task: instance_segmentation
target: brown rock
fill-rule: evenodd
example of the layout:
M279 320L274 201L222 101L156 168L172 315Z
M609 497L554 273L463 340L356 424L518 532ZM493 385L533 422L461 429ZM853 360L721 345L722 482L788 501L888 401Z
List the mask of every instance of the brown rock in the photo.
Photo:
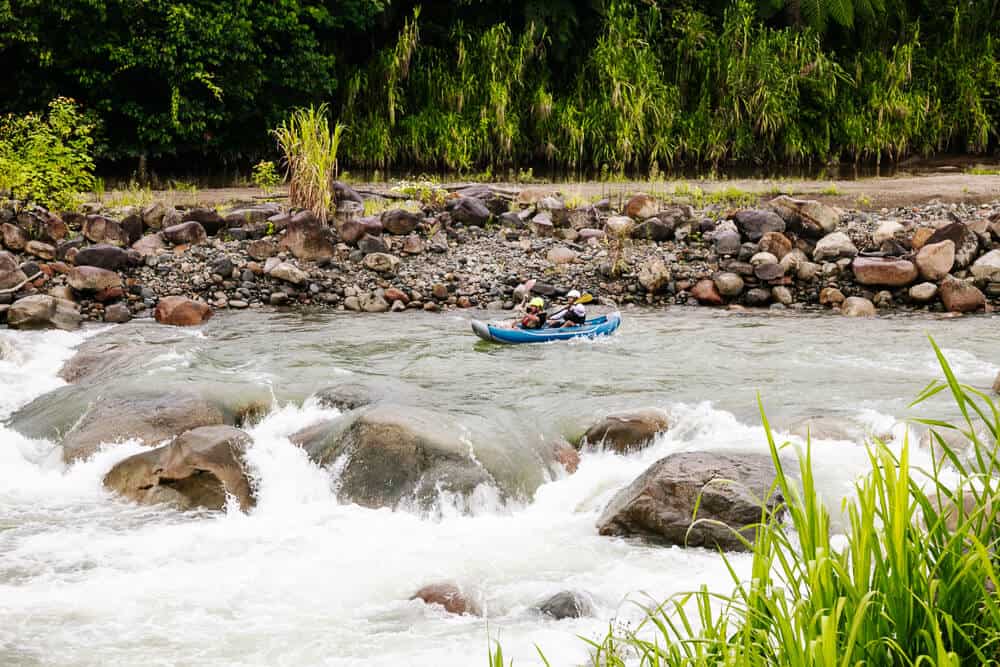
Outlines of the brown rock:
M949 239L934 243L926 243L918 252L915 258L916 265L922 278L932 281L939 281L950 273L955 261L955 243Z
M938 243L947 239L952 241L955 246L955 254L954 269L963 269L971 265L978 255L979 245L979 238L975 232L962 222L955 222L940 228L927 240L926 245Z
M26 243L25 251L32 256L45 260L54 260L56 251L52 245L38 241L33 240Z
M877 313L874 305L870 300L860 297L849 297L843 303L841 307L841 313L847 317L874 317Z
M156 321L162 324L177 326L192 326L201 324L212 316L213 312L210 306L204 302L196 301L180 296L170 296L160 299L155 309L154 314Z
M450 294L447 286L441 283L437 283L432 286L432 294L436 299L443 300L448 298Z
M411 233L404 241L402 249L402 253L412 255L422 254L424 251L424 243L420 236Z
M911 247L915 250L920 250L934 234L934 230L926 227L922 227L915 230L911 240Z
M122 227L120 223L104 216L96 215L88 215L85 219L82 228L83 236L92 242L97 243L106 243L112 245L124 246L128 245L128 235Z
M28 242L29 238L26 232L18 226L10 223L3 223L0 227L0 234L2 234L2 239L3 243L9 250L20 251L24 250Z
M72 302L46 295L39 294L22 298L12 304L7 312L7 322L9 327L13 329L47 329L54 328L64 330L74 330L79 328L82 318L76 305Z
M94 292L116 287L120 288L122 284L120 275L116 272L91 266L77 266L72 269L67 278L68 284L75 290L82 292Z
M553 459L565 469L567 473L572 474L576 472L579 466L580 460L580 454L574 447L567 442L563 441L559 441L554 448Z
M669 428L669 421L665 413L656 409L644 409L610 415L590 427L583 436L581 444L601 445L610 450L623 454L638 450L649 444L656 436Z
M166 247L163 237L159 232L155 234L147 235L140 239L131 246L133 250L137 251L142 257L152 256L157 254Z
M197 207L184 212L181 218L181 224L189 222L197 222L205 230L206 234L215 235L223 228L225 221L219 212L212 208L202 207ZM166 214L163 222L163 226L168 227L173 225L167 225Z
M331 229L319 222L313 215L301 215L297 214L289 223L280 244L281 247L287 249L297 258L304 261L317 261L333 258L337 252Z
M658 208L658 203L656 199L646 194L640 193L630 198L625 207L625 215L636 220L645 220L656 215Z
M26 280L28 276L19 268L19 264L9 252L0 251L0 289L7 289L12 288Z
M832 287L825 287L820 291L819 298L819 303L822 305L828 305L834 307L840 306L845 301L845 296L839 289Z
M403 209L395 209L383 213L381 217L381 222L384 229L391 234L396 235L407 235L413 232L423 219L422 215L417 214Z
M918 271L913 262L904 259L881 257L855 257L852 263L852 268L857 282L864 285L875 285L893 287L900 287L908 285L915 281L918 276Z
M400 301L404 304L408 304L410 300L406 293L397 288L389 288L384 291L384 298L390 303Z
M439 583L426 586L417 591L410 599L415 600L421 600L427 604L434 604L442 606L448 613L459 615L476 615L480 613L475 603L461 591L457 585L450 583Z
M262 261L274 256L278 253L278 247L274 240L270 239L261 239L250 242L247 247L247 252L248 256L255 260Z
M125 323L131 320L132 316L130 310L126 305L118 303L107 306L104 313L104 321L110 323Z
M115 465L104 478L104 486L134 501L145 504L167 502L183 509L198 507L220 510L225 508L227 494L234 496L243 510L249 509L254 502L249 482L244 472L243 456L250 437L245 432L229 426L215 425L195 428L177 437L171 444L127 458Z
M97 244L80 250L74 258L74 263L78 266L91 266L111 271L117 270L124 267L128 264L128 253L123 248L106 244Z
M701 279L691 289L691 295L698 300L701 305L716 306L723 304L723 300L718 290L714 281L710 279Z
M160 232L165 240L174 245L196 245L207 241L207 234L206 229L198 222L192 220L165 228Z
M987 304L984 294L971 283L948 277L939 286L940 297L946 309L951 312L965 313L974 312L983 308Z
M767 232L761 238L759 245L760 251L764 252L768 252L775 256L779 261L787 255L793 248L791 241L782 232Z

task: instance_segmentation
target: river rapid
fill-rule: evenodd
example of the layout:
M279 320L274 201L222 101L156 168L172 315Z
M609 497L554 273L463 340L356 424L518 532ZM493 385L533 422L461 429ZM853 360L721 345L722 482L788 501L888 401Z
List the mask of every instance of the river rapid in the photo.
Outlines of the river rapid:
M638 606L704 585L727 592L732 585L721 559L710 551L657 546L597 535L595 520L609 499L656 460L680 450L766 451L755 398L758 391L771 421L779 425L807 416L832 416L902 442L905 417L952 415L944 398L912 410L906 406L940 372L926 335L933 334L963 382L988 388L998 370L996 316L945 320L899 317L859 320L817 315L747 315L679 307L660 313L626 313L621 331L610 339L513 347L486 345L472 336L466 315L359 316L299 313L225 313L197 329L175 329L141 321L75 333L0 331L0 421L49 392L70 391L56 374L78 345L99 343L121 359L88 388L92 399L114 386L217 386L267 399L271 410L253 426L247 458L258 501L250 512L181 512L126 503L102 488L102 477L117 461L146 448L136 441L107 447L89 459L67 467L52 439L31 439L0 424L0 665L422 665L442 667L485 665L488 641L498 638L516 666L540 664L534 645L542 647L552 665L579 665L588 659L583 637L600 637L612 622L633 623L642 617ZM670 412L672 427L649 448L628 456L586 451L576 474L547 470L538 489L507 501L484 491L467 504L442 496L431 512L376 510L337 502L335 471L319 469L287 436L335 413L309 396L346 376L384 383L402 403L444 412L507 441L545 441L578 434L599 417L621 409L658 406ZM861 437L813 443L823 501L836 511L868 464ZM454 616L409 598L421 585L453 580L476 597L486 616ZM595 617L552 621L531 610L538 601L567 588L586 592L596 605ZM732 559L743 572L747 555Z

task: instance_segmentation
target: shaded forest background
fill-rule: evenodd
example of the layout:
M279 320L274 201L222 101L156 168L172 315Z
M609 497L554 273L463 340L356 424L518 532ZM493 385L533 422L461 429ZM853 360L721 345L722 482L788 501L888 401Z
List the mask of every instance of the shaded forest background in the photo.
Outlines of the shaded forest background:
M460 171L534 165L584 172L770 164L876 163L943 153L991 154L1000 145L1000 0L578 0L466 0L422 3L381 0L0 0L0 113L42 112L55 97L72 97L100 123L94 148L104 163L135 164L138 157L156 164L243 165L277 154L271 131L296 107L325 102L346 128L340 149L340 164L357 169L416 168Z

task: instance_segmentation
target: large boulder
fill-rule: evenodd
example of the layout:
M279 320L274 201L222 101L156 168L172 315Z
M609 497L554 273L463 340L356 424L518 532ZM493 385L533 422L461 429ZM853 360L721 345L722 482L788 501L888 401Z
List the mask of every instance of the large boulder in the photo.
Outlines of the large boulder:
M904 259L885 257L855 257L851 265L856 281L861 284L894 287L901 287L909 285L917 279L919 274L916 265L911 261Z
M534 488L541 480L541 469L547 463L523 448L528 445L512 445L503 438L487 437L470 428L466 419L461 425L444 415L420 409L379 402L334 421L324 430L300 441L311 458L321 465L337 464L340 499L344 502L352 502L368 507L431 506L441 490L466 499L481 485L497 488L502 492L523 491Z
M225 221L221 214L213 208L203 207L195 207L184 212L181 218L181 223L194 222L198 223L204 230L206 234L214 236L226 225ZM164 226L166 226L166 220L164 220Z
M254 502L249 481L244 470L243 455L250 440L246 433L231 426L215 425L195 428L180 435L168 445L124 459L113 467L104 478L103 483L105 487L131 500L145 504L167 503L186 509L198 507L220 510L225 508L227 495L234 496L242 509L247 510Z
M110 245L127 246L129 239L128 235L119 222L100 215L87 215L83 223L82 232L84 237L94 243L105 243Z
M751 241L758 241L769 232L784 232L786 228L785 221L778 215L772 211L752 209L746 209L736 213L734 220L741 233Z
M806 236L817 238L834 231L842 216L842 212L835 208L814 200L805 200L795 199L783 194L767 203L776 213L782 217L790 231L801 233Z
M295 215L288 224L280 244L282 248L288 249L297 259L304 261L317 261L331 259L336 255L336 248L332 230L318 220L315 216L308 212L304 212Z
M2 244L11 250L18 251L24 250L30 239L26 231L19 226L9 223L3 223L0 227L0 240L2 240Z
M76 305L72 302L46 295L31 295L18 300L11 305L7 313L7 322L9 327L15 329L43 329L54 328L64 330L74 330L80 327L82 317Z
M364 201L362 197L358 192L348 185L340 181L333 181L332 185L334 192L334 197L336 202L349 201L364 205Z
M766 455L705 452L681 452L670 455L654 464L628 486L617 493L604 510L597 524L600 535L637 536L669 545L745 550L744 540L753 541L754 525L760 522L764 503L768 510L776 511L781 502L780 496L771 494L776 472L770 457Z
M713 276L716 288L723 297L732 298L738 296L743 290L745 286L745 282L741 276L732 272L721 272Z
M4 251L0 251L0 290L13 288L25 281L28 277L20 268L18 263L11 253Z
M813 251L813 259L817 262L824 262L835 261L841 258L853 258L858 254L858 250L851 239L846 233L840 232L834 232L825 236L818 241Z
M954 222L938 229L927 239L925 245L935 244L949 239L955 244L955 256L954 269L964 269L971 265L978 254L980 240L975 231L965 224L960 222Z
M864 318L877 316L877 312L873 303L866 298L853 296L843 301L841 307L841 312L844 316L851 317L860 317Z
M667 218L653 217L645 220L634 228L633 236L638 239L646 239L657 243L671 240L674 236L675 224L672 218Z
M471 226L483 226L489 221L492 216L491 212L481 200L471 197L459 197L451 209L451 214L452 220Z
M278 262L268 270L268 274L273 278L287 282L296 285L303 285L309 281L309 274L292 264L287 262Z
M576 618L591 616L595 613L594 605L589 596L579 591L567 590L558 593L538 603L534 608L540 613L555 619Z
M775 256L778 261L779 261L792 251L793 247L791 240L781 232L768 232L762 236L758 244L760 251L769 253Z
M665 413L656 409L643 409L609 415L591 426L586 432L581 440L581 445L599 445L622 454L641 449L650 443L656 436L669 428L669 421Z
M989 252L983 255L972 264L971 271L974 277L980 280L995 282L1000 282L1000 248Z
M986 303L985 295L971 283L948 277L939 286L940 297L946 309L951 312L965 313L974 312L983 308Z
M395 209L384 212L381 217L381 222L384 229L391 234L398 235L406 235L411 233L415 230L422 220L422 216L413 212L402 209Z
M659 207L657 200L653 197L643 193L639 193L630 198L625 206L624 214L627 216L636 220L645 220L656 215Z
M341 240L346 243L351 244L355 244L367 235L375 236L379 236L383 233L384 229L381 219L375 216L368 216L370 217L356 218L342 220L338 219L337 224L337 231Z
M76 266L68 273L67 280L70 287L79 292L94 292L123 286L120 276L117 272L91 266Z
M74 262L77 266L90 266L111 271L115 271L126 266L128 262L128 253L122 248L106 244L98 244L89 247L83 248L75 255Z
M103 445L133 439L137 439L149 445L157 444L198 427L220 425L224 423L224 414L221 408L213 403L187 393L169 393L164 395L138 396L126 398L96 399L63 439L63 457L66 463L89 457Z
M170 243L176 245L194 245L202 243L207 240L207 231L203 225L196 221L192 221L183 222L163 229L161 233L164 239Z
M192 326L201 324L212 316L213 312L209 304L180 296L168 296L160 299L154 311L154 317L158 323L176 326Z
M157 201L141 209L141 216L143 223L146 228L157 230L161 228L165 217L167 213L167 208L164 203Z
M718 306L723 304L723 299L715 283L712 279L706 278L696 282L691 289L691 295L698 301L700 305L709 306Z
M166 248L166 244L161 233L156 233L145 236L134 243L131 247L134 251L138 252L141 257L145 257L157 255L162 250Z
M476 602L453 583L446 582L424 586L411 596L409 600L420 600L426 604L439 605L449 613L459 615L479 615L480 611Z
M56 250L54 246L37 240L33 240L28 242L25 248L25 252L32 256L46 261L50 261L54 259L56 254Z
M638 279L643 288L652 293L657 293L666 287L672 278L671 272L665 263L660 259L655 257L646 260L640 267L638 274Z
M955 262L955 243L949 239L934 243L927 243L916 253L915 262L921 277L926 280L939 281L950 273Z

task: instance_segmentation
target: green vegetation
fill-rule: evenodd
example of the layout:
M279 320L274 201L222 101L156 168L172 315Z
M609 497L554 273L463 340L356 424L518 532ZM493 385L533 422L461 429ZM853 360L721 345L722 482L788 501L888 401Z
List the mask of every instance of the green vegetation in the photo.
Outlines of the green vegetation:
M0 4L0 56L11 65L0 86L3 111L21 115L42 111L51 100L67 94L100 117L106 130L94 147L99 159L150 161L196 157L246 167L274 155L266 134L295 108L327 103L333 116L347 125L342 161L353 168L479 171L499 176L533 165L617 179L626 171L648 173L655 179L682 165L710 168L733 163L823 164L839 160L878 162L941 152L991 153L1000 143L1000 6L993 0L690 0L670 3L639 0L468 0L452 3L292 0L184 0L180 2L113 0L14 0Z
M282 178L278 173L273 161L265 160L257 163L254 167L252 172L251 179L254 185L268 195L282 182Z
M751 575L745 580L730 566L735 591L728 595L702 590L674 597L650 610L639 626L610 633L590 646L595 667L759 665L795 667L841 665L895 666L996 664L1000 658L1000 562L996 549L1000 540L1000 505L997 501L1000 467L1000 406L979 390L960 384L939 349L933 345L946 378L923 389L914 405L950 391L963 420L958 425L932 420L918 420L933 429L935 458L931 471L912 466L908 441L898 453L877 439L868 446L873 473L858 483L856 495L844 505L849 528L842 543L831 536L830 516L815 487L809 448L800 453L799 470L789 471L764 416L764 424L773 461L779 471L775 487L785 499L780 511L764 512L753 543ZM954 449L939 434L957 430L968 440L972 454ZM954 473L940 474L940 460L952 464ZM503 653L490 650L491 664Z
M67 207L72 205L78 192L90 190L96 186L92 149L96 124L93 118L83 114L75 102L65 98L57 98L50 103L46 113L17 116L9 114L0 118L0 191L9 191L16 197L52 207Z
M344 126L338 123L330 130L327 105L320 105L294 111L273 133L283 154L289 177L289 199L292 206L311 210L321 222L326 222L334 202L333 182L338 174L338 153Z

